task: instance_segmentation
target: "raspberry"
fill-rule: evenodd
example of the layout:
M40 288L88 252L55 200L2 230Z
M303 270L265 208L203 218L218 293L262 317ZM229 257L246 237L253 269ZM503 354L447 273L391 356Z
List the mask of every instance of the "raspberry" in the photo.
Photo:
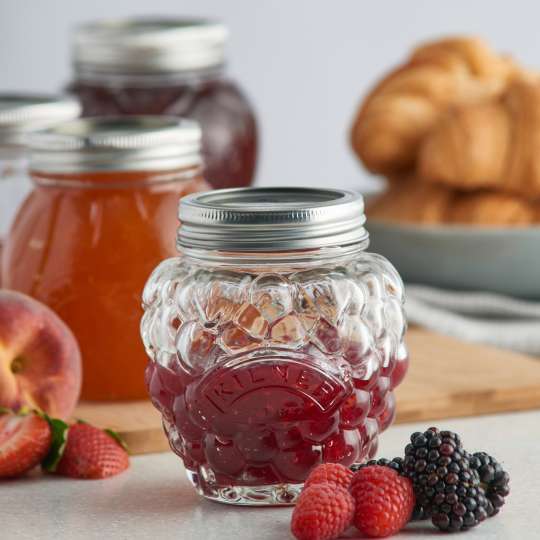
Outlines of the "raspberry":
M292 515L291 531L298 540L331 540L336 538L347 529L351 522L353 516L355 503L350 493L344 488L335 484L313 484L302 491Z
M415 503L415 498L411 481L407 478L401 476L392 468L385 466L374 465L361 468L353 477L351 485L351 492L356 502L355 511L353 521L355 526L364 534L371 537L383 537L391 535L402 529L410 519Z
M312 485L324 483L333 483L347 489L350 487L353 471L338 463L328 463L320 465L313 470L308 477L304 485L304 489Z
M399 457L396 457L391 460L383 458L376 460L371 460L364 464L353 465L351 469L355 472L367 466L377 465L389 467L396 471L399 475L406 476L403 470L404 462L403 458ZM418 497L416 499L416 504L411 517L411 521L419 521L427 519L428 516L426 510L419 502ZM413 491L414 489L414 482L413 484Z

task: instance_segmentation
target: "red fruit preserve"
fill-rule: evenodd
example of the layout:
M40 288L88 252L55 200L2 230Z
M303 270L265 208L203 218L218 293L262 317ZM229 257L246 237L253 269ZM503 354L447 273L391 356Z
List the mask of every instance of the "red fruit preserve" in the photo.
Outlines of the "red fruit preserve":
M164 261L149 278L143 297L145 312L140 330L150 359L145 378L152 402L160 412L172 448L183 460L190 480L202 495L221 502L250 505L280 505L293 503L312 467L328 461L349 466L366 460L376 454L378 434L392 423L395 413L394 389L406 372L407 355L403 340L404 328L402 282L392 266L382 257L365 251L368 239L363 224L363 202L359 195L338 190L285 189L248 189L236 191L218 191L181 200L178 245L182 256Z
M142 19L103 21L82 26L76 31L74 53L75 79L69 88L81 101L84 116L172 115L196 120L202 128L202 148L206 176L211 184L217 188L249 186L255 175L258 145L256 119L251 106L240 88L224 74L224 49L228 31L222 24L204 19Z

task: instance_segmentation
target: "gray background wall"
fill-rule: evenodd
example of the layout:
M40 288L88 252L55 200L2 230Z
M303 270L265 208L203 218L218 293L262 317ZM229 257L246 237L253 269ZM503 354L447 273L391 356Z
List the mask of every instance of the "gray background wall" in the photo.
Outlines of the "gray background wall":
M540 2L519 0L508 1L470 0L435 1L421 0L181 0L0 0L0 91L21 89L54 91L62 87L70 78L69 49L70 29L74 24L91 19L139 14L206 15L223 18L230 26L232 37L229 47L230 71L241 82L257 109L262 127L263 147L258 178L258 184L327 185L347 187L364 187L370 178L350 154L346 137L352 115L361 96L382 73L404 56L413 43L443 34L456 33L473 33L483 35L498 49L512 52L526 64L540 66Z

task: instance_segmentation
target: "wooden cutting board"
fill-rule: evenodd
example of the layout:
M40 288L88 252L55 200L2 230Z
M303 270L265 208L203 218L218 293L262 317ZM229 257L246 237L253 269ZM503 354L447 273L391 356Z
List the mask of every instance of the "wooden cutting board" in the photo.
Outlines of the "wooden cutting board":
M410 350L411 362L409 372L404 382L397 390L397 422L429 421L445 418L540 408L540 361L526 356L493 348L465 343L419 329L413 329L408 332L407 342ZM84 402L79 405L75 416L97 425L117 430L125 439L132 453L139 454L165 451L169 447L162 431L160 416L148 400L115 404Z

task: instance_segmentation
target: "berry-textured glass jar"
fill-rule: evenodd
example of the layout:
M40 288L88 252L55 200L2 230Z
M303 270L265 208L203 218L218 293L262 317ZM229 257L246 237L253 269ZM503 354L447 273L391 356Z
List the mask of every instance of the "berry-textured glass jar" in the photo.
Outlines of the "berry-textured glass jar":
M202 148L208 181L216 188L248 186L253 182L257 156L257 129L254 113L242 90L224 74L224 50L228 30L220 23L203 19L152 19L142 18L92 23L82 26L76 31L73 49L75 80L69 87L82 101L84 116L158 114L181 116L197 120L202 129Z
M161 412L172 449L183 459L189 477L201 495L223 502L251 505L292 504L312 467L322 462L337 462L347 466L375 455L378 433L390 426L395 414L394 388L402 381L409 358L403 341L405 327L402 281L390 263L381 256L364 251L368 245L362 197L347 191L275 188L221 190L184 198L180 204L179 257L166 260L153 272L145 288L143 300L145 311L140 330L150 359L145 378L152 401Z
M28 294L50 306L69 326L78 340L83 358L83 376L82 397L93 400L125 400L145 397L144 374L147 359L139 338L140 294L149 273L159 261L174 254L177 225L176 210L180 196L197 191L207 191L209 187L201 176L200 131L195 122L163 117L133 117L129 118L85 119L68 122L29 137L30 176L35 186L19 211L7 239L2 258L4 286Z
M0 249L4 238L8 231L14 216L20 205L31 190L31 183L28 178L27 171L27 157L26 138L28 134L77 117L80 112L80 107L77 101L70 97L65 97L23 94L0 94Z

